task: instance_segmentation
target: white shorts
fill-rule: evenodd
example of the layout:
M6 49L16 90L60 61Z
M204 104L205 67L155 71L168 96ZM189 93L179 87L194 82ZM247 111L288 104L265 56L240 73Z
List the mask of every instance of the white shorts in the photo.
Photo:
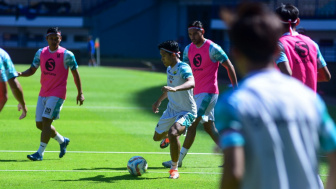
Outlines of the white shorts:
M201 93L193 96L196 102L197 108L197 117L199 117L201 116L202 118L200 122L202 123L210 121L215 121L214 112L214 108L217 102L218 98L218 94L205 93Z
M196 115L195 115L190 112L176 112L173 110L169 108L167 108L163 113L155 129L155 130L158 134L162 134L164 132L168 131L172 125L176 122L187 128L192 125L196 118Z
M36 122L42 122L42 117L43 117L54 120L59 119L61 110L64 102L64 99L59 98L54 96L48 97L43 97L39 96L38 98L36 110L36 116L35 118Z

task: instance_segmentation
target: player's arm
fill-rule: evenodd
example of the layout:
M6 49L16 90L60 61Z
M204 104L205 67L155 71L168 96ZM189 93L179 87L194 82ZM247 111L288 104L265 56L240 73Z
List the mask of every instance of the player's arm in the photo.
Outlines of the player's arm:
M289 62L285 61L286 62L281 62L277 64L278 67L282 73L290 76L292 75L292 71L289 65Z
M334 152L327 154L327 156L329 163L329 171L327 180L326 189L335 189L336 187L336 151L332 151Z
M81 105L82 105L85 99L83 94L81 82L80 76L78 70L79 69L73 69L75 70L71 70L72 74L73 75L75 84L77 88L78 93L77 97L77 101L76 101L78 105L78 101L80 106Z
M320 82L327 82L331 80L331 75L326 65L325 67L318 69L317 81Z
M187 90L191 89L195 87L195 84L194 77L188 77L187 79L186 77L186 82L181 85L175 87L165 86L162 88L162 91L167 92L173 92Z
M226 68L224 69L226 69L231 83L234 88L236 88L238 85L237 79L234 67L230 60L228 59L220 64L224 67Z
M157 101L152 104L152 109L154 113L158 113L159 111L159 106L160 106L162 101L166 99L168 96L167 92L164 92L163 90L163 92L160 96Z
M26 104L25 102L22 88L19 82L16 77L14 77L10 79L9 78L8 82L10 86L12 92L14 96L19 103L18 108L19 111L22 110L22 113L19 119L22 119L26 117L27 113L27 109Z
M36 68L32 66L23 72L18 72L18 76L27 77L31 76L31 75L35 74L35 73L37 69L38 68Z
M8 99L7 92L7 86L6 82L0 82L0 113L6 103Z
M235 147L230 147L224 150L224 165L223 174L221 182L221 187L219 188L226 189L238 189L240 188L240 184L243 177L244 171L244 152L243 147L239 146L233 146Z

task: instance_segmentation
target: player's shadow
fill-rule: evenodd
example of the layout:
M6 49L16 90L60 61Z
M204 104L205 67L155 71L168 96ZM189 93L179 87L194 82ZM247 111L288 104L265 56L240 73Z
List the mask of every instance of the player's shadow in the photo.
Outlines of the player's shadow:
M99 175L92 177L79 178L78 180L56 180L59 181L64 182L71 181L69 182L78 181L88 181L99 182L114 183L115 181L126 180L150 180L161 179L160 177L158 178L153 178L139 177L133 176L129 174L125 174L125 175L116 176L112 177L107 177L104 175ZM167 177L163 177L161 178L165 178Z
M124 171L122 170L127 171L127 168L123 167L119 167L115 168L111 167L98 167L94 168L85 168L73 169L76 170L111 170Z
M30 160L1 160L0 158L0 162L30 162Z

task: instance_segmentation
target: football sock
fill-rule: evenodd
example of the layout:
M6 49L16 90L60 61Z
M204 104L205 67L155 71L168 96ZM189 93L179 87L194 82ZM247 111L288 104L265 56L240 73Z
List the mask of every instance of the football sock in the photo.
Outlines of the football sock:
M45 150L47 145L46 143L40 142L40 144L39 148L37 152L42 156L43 156Z
M187 154L189 149L187 149L183 147L182 147L180 152L179 161L180 162L182 162L184 158Z
M56 136L52 139L54 139L60 144L62 144L64 141L64 137L57 132Z
M178 170L178 162L172 162L171 167L171 169L176 170Z

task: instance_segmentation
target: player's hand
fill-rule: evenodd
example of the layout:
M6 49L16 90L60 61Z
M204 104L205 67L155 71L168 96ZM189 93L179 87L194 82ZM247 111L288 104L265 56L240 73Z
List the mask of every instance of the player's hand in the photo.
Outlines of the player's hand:
M176 89L173 87L167 86L163 86L161 90L163 91L161 92L176 92Z
M80 107L82 105L85 99L83 94L81 92L79 95L78 93L77 99L76 103L77 101L77 106L79 102Z
M19 118L20 120L26 117L27 113L27 109L26 105L22 106L21 104L18 104L18 111L21 111L22 109L22 113L20 117Z
M159 113L159 107L161 103L162 102L157 102L159 101L155 102L152 106L152 109L154 113Z

